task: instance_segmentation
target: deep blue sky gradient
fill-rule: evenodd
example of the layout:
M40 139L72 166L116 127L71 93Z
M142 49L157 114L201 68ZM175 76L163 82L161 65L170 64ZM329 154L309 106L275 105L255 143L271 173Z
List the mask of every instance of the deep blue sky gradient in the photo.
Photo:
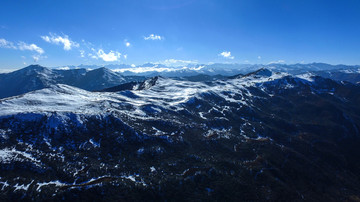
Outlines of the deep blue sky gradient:
M220 62L243 63L267 63L280 60L290 63L324 62L334 64L360 64L360 1L354 0L218 0L124 0L120 1L108 0L97 1L89 0L20 0L9 0L0 2L0 39L5 39L16 44L20 41L41 47L45 52L37 63L47 66L54 66L88 64L141 64L147 62L159 62L167 59L188 60L193 60L199 63ZM19 68L34 62L32 57L35 53L31 51L24 51L7 48L0 48L0 68ZM93 59L87 56L82 58L79 51L84 50L87 54L92 52L82 41L90 42L95 50L102 49L106 53L112 50L127 55L127 59L121 57L118 61L106 62L100 59ZM49 35L50 32L60 36L68 35L71 40L79 43L80 47L75 47L68 51L64 50L62 46L45 42L40 36ZM154 34L164 37L164 40L144 40L143 36L148 36ZM226 58L219 55L222 51L230 51L234 59ZM131 47L125 47L125 41L131 42Z

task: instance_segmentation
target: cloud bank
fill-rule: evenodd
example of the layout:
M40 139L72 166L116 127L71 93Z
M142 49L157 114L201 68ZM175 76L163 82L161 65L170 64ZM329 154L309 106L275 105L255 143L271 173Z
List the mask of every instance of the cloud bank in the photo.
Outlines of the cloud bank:
M222 52L218 55L225 57L224 58L230 59L234 59L234 56L231 56L231 52L229 50L228 52L226 51Z
M167 60L157 62L154 64L162 64L168 66L185 66L189 64L194 64L199 63L195 60L185 60L169 59L165 59Z
M13 43L2 38L0 38L0 48L4 48L17 49L17 48L16 45L15 47Z
M100 58L106 62L110 62L117 61L120 59L121 53L120 53L116 51L112 51L112 49L109 53L105 53L102 49L99 49L96 56L94 58L94 55L90 55L95 59Z
M285 60L279 60L277 61L272 61L267 64L284 64L285 62Z
M165 38L163 37L158 35L152 34L151 33L148 37L144 37L145 40L162 40Z
M44 50L36 45L37 44L27 44L24 42L19 42L18 45L19 50L25 50L34 51L41 55L42 54L44 53Z
M42 39L47 42L50 43L58 45L63 45L64 50L70 50L74 47L79 47L79 45L78 43L71 40L67 35L61 36L51 33L49 33L49 36L41 36Z

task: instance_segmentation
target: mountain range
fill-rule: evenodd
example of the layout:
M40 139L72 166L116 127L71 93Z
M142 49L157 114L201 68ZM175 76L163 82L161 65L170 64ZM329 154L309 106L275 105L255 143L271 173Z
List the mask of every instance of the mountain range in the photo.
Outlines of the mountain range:
M139 76L123 76L104 67L92 70L80 69L60 70L47 68L37 65L32 65L10 73L0 74L0 98L3 98L18 95L28 92L41 89L58 83L65 84L81 88L87 90L99 90L117 85L123 83L134 81L140 81L146 78Z
M83 69L61 71L32 66L4 76L17 75L28 89L38 84L43 85L40 89L0 100L0 198L7 200L80 200L119 201L170 200L174 198L185 200L196 198L200 200L243 201L293 201L297 200L324 201L356 201L360 196L360 105L360 86L355 82L340 81L322 77L308 71L293 73L266 68L230 75L198 75L170 78L159 75L150 78L134 77L129 78L104 68L90 71ZM73 78L80 78L89 81L82 83ZM316 69L316 71L336 71L332 69ZM355 66L348 71L355 72Z
M95 65L89 66L83 65L57 69L44 67L37 65L31 65L22 69L13 72L0 74L0 98L14 96L48 87L54 84L64 84L90 91L97 91L123 84L131 82L140 82L148 78L156 76L171 77L178 80L199 81L208 81L222 79L239 75L244 75L262 68L275 72L284 72L293 75L297 75L309 73L338 81L346 81L356 83L360 83L360 66L332 65L322 63L300 64L289 65L281 64L257 65L225 64L197 65L191 65L188 67L169 67L162 65L149 63L136 67L132 67L128 65L110 65L107 67L100 67Z
M284 64L280 63L264 64L248 64L226 63L202 64L189 64L185 66L169 66L161 64L153 63L147 63L137 66L133 66L125 64L115 64L105 65L105 67L114 71L122 73L124 75L140 75L149 77L156 76L174 77L189 76L193 76L198 74L231 76L237 74L244 74L255 71L258 69L263 68L269 69L276 72L287 72L291 74L299 74L303 73L316 71L335 70L353 70L358 71L360 67L359 65L334 65L323 63L295 64ZM57 67L63 69L96 69L103 66L92 65L80 65L78 66L73 66Z

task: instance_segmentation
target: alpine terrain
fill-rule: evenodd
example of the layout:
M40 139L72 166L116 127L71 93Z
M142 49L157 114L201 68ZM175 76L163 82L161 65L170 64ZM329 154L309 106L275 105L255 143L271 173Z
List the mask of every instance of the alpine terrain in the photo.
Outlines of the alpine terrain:
M0 90L3 98L0 102L0 199L12 201L24 200L129 201L209 200L220 201L295 201L299 200L322 201L360 201L360 87L357 82L342 80L342 76L331 77L325 70L297 72L291 72L264 66L255 70L231 75L200 74L194 75L178 75L170 78L160 74L146 77L137 75L125 76L106 68L91 70L81 69L57 70L36 66L32 66L14 72L0 75ZM9 83L15 78L18 82L16 86ZM349 70L354 75L356 70Z

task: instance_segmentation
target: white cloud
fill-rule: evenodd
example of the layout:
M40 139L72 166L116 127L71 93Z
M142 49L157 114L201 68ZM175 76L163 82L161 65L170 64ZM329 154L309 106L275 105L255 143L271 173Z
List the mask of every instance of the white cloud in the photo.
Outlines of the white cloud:
M85 51L84 50L80 50L80 57L84 58L85 56Z
M116 51L112 51L112 49L109 53L105 53L102 49L99 49L97 53L97 57L102 59L106 62L118 61L120 59L121 53L120 53Z
M123 54L124 59L127 59L127 54L125 54L124 56Z
M261 60L261 56L256 57L260 60Z
M97 56L92 54L93 53L88 53L88 56L93 59L98 59L98 57Z
M62 67L56 68L59 70L69 70L71 69L67 66Z
M131 68L132 66L133 68L137 66L135 64L131 64Z
M281 64L285 63L285 60L279 60L277 61L272 61L267 64Z
M34 61L35 62L36 62L41 59L47 58L47 56L37 55L33 55L32 57Z
M17 43L17 47L13 42L8 41L4 39L0 39L0 48L7 48L19 50L24 51L33 51L37 53L37 54L32 56L32 57L36 63L39 59L45 58L47 57L41 55L44 53L46 52L41 48L35 44L28 44L24 42L21 41ZM25 56L21 56L22 59L26 59L26 57Z
M131 43L130 45L130 42L127 42L125 43L126 47L130 47Z
M199 70L205 67L206 66L190 67L161 67L157 64L153 66L143 67L136 67L135 65L131 65L131 68L125 68L117 69L113 69L113 71L118 72L124 72L128 71L136 73L153 72L173 72L185 70Z
M79 47L79 45L78 43L71 40L67 35L61 36L51 33L48 34L51 36L41 36L42 39L47 42L50 43L58 45L61 44L63 45L64 50L70 50L74 47Z
M36 62L40 59L40 56L37 55L33 55L35 56L32 56L35 63Z
M234 59L234 56L231 56L231 52L229 51L227 52L225 51L221 53L218 55L225 57L223 58Z
M83 39L81 41L82 46L81 44L82 47L86 47L88 49L92 49L90 48L95 47L93 46L95 45L90 42Z
M174 65L177 66L181 66L190 64L194 64L199 63L195 60L183 60L169 59L165 59L167 60L157 62L154 64L162 64L168 66Z
M163 37L158 35L152 34L151 33L148 37L144 37L145 40L162 40L165 38Z
M131 68L113 69L113 71L118 72L124 72L128 71L136 73L153 72L169 72L179 70L179 68L175 69L177 68L161 67L160 67L157 65L150 67L138 67L132 66Z
M36 45L37 44L27 44L23 42L19 42L18 44L18 48L21 50L27 50L34 51L41 55L42 54L44 53L44 50Z
M0 38L0 48L4 48L17 49L16 46L15 47L13 43L2 38Z

